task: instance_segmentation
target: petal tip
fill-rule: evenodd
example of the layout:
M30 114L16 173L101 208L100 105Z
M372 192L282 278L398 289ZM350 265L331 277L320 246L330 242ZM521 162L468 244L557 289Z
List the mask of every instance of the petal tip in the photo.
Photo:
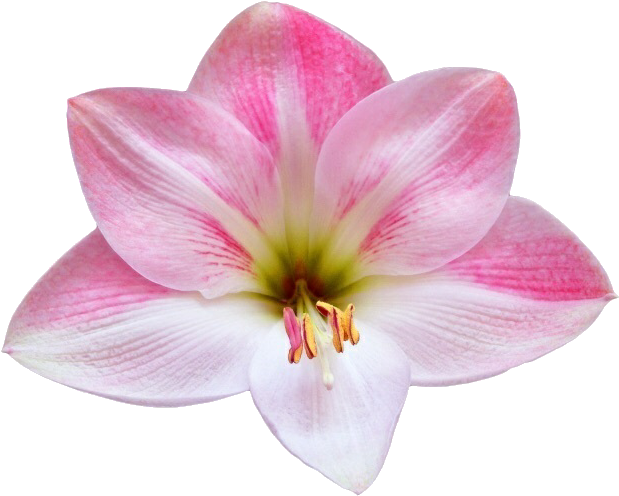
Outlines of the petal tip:
M515 92L511 84L505 75L499 72L486 69L476 68L467 69L463 68L463 75L472 70L475 75L474 80L475 80L483 84L488 88L494 91L496 95L504 95L515 96Z
M69 120L70 120L79 114L84 112L86 107L85 103L85 99L83 95L79 95L69 98L67 101L67 116Z
M67 99L67 103L68 113L78 113L87 111L95 102L100 101L102 97L104 98L110 89L105 88L90 91Z
M357 495L359 495L366 491L369 487L369 485L366 486L365 486L354 488L348 489L352 492Z
M497 92L504 95L515 96L515 92L510 82L502 73L493 71L489 71L491 75L491 81L493 85Z
M81 103L81 96L76 96L69 98L67 101L67 106L69 111L74 110L78 110L81 106L80 101Z

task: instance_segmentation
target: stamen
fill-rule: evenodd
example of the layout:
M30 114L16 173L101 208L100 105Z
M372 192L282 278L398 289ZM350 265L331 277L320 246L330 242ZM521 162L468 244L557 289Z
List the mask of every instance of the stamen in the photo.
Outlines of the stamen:
M358 331L353 321L354 304L350 303L344 312L343 319L343 323L344 329L348 339L350 340L351 344L355 345L359 342L360 336Z
M283 311L284 323L285 329L290 342L290 349L288 355L288 359L290 363L298 363L301 357L303 346L301 335L301 329L298 321L292 308L286 306Z
M296 315L292 308L288 307L284 308L284 323L290 343L288 358L290 363L299 363L304 348L308 359L319 358L323 383L328 390L332 389L334 384L334 377L331 372L328 359L330 343L339 354L344 351L343 342L348 341L355 346L359 340L359 333L353 321L354 305L349 304L344 311L337 307L323 301L313 302L307 289L306 282L301 280L297 282L294 300L296 304Z
M318 301L316 304L316 307L318 310L324 317L328 317L328 316L335 307L334 306L322 301Z
M333 343L335 350L339 353L343 353L344 332L344 328L342 320L341 312L333 306L331 310L328 317L328 321L333 333Z
M338 308L325 302L320 301L315 304L321 314L327 317L330 326L333 332L333 344L337 352L343 352L343 342L349 340L354 345L358 343L359 339L359 334L352 320L352 314L354 310L354 305L349 304L345 312L343 312Z
M306 313L304 313L302 321L302 331L304 342L306 354L309 359L316 357L317 353L317 347L315 337L315 327L311 320L310 316Z

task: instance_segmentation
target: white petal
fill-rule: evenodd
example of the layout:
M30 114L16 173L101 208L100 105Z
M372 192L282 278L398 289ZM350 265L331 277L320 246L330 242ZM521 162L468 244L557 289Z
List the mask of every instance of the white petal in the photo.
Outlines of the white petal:
M511 368L539 357L569 342L591 325L608 301L610 297L563 302L534 300L497 292L468 283L459 283L428 276L414 276L406 278L377 278L363 291L350 296L355 303L359 320L368 323L386 333L400 345L411 361L411 384L431 386L456 384L474 381L502 373Z
M350 289L350 293L342 296L342 301L355 303L358 318L391 336L407 354L411 362L411 380L414 385L443 385L467 382L498 374L518 365L535 359L563 345L576 337L591 324L614 295L609 280L600 264L580 240L556 219L537 205L525 199L511 197L496 224L479 244L466 254L438 270L421 276L369 278Z
M343 487L359 493L366 489L378 475L388 451L393 433L408 390L410 373L407 358L390 339L365 327L358 346L347 346L343 355L331 350L328 358L334 378L333 390L328 391L323 384L319 357L312 360L303 357L299 364L291 365L287 361L288 343L283 328L271 333L258 350L252 362L250 370L250 387L255 403L269 427L287 449L303 461Z
M25 298L12 319L3 350L23 365L43 376L71 387L125 402L157 406L177 406L214 400L248 390L248 367L259 341L282 316L266 299L239 294L208 300L195 292L179 292L152 283L133 270L114 253L98 231L94 231L59 260L42 278Z

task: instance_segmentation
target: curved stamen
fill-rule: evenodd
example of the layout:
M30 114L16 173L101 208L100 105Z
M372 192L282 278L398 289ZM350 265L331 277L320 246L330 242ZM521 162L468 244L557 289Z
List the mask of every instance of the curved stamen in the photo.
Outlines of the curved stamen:
M328 358L327 357L330 343L339 354L344 351L343 341L348 341L355 346L359 340L359 333L353 322L354 305L349 304L344 311L328 303L321 301L312 301L304 279L296 282L295 294L291 302L296 302L296 315L291 307L284 307L284 323L290 343L288 357L289 363L299 363L304 348L308 359L319 358L322 374L323 383L328 390L332 389L334 382L334 377L330 369Z
M301 334L301 328L293 310L289 307L285 307L283 311L284 322L284 326L290 342L290 349L288 355L288 359L290 363L298 363L300 359L303 348L303 344Z

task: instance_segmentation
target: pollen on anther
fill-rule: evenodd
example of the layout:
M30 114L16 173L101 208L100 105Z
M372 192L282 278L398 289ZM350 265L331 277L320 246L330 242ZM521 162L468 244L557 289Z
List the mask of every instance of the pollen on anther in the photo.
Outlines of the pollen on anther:
M359 341L360 336L353 320L354 305L352 303L348 305L345 312L332 305L322 301L318 301L316 306L320 313L327 318L333 334L333 345L337 352L343 352L343 345L344 341L350 341L351 345L356 345Z
M310 318L308 314L304 314L302 322L302 331L306 354L309 359L311 359L317 356L317 347L315 337L314 325Z
M358 331L353 320L354 304L349 304L344 312L343 319L343 323L346 335L347 340L350 340L351 344L356 345L359 341L360 336Z
M333 343L335 350L339 353L343 353L344 329L342 320L341 311L333 307L329 315L328 320L330 325L333 332Z

